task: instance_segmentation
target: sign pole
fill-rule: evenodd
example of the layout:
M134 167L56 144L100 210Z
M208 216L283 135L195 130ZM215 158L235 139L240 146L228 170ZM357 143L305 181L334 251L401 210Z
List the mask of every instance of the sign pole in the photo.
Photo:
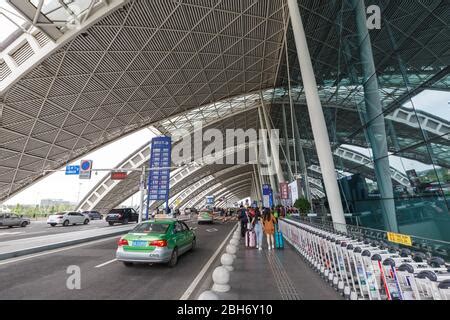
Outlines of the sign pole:
M149 208L150 194L151 173L151 171L150 171L148 176L147 191L146 208L146 220L150 219L149 218Z
M139 218L138 223L142 222L142 219L144 211L144 194L146 189L145 188L145 166L143 166L142 169L141 177L140 178L140 203L139 208L140 206Z

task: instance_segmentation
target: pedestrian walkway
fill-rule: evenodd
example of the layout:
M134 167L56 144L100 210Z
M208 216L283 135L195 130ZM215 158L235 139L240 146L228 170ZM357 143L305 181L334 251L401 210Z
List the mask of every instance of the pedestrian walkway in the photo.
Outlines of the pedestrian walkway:
M326 284L320 276L316 273L301 259L299 255L292 246L286 243L284 249L268 251L267 249L260 251L253 249L246 248L242 238L239 249L236 254L237 257L233 264L234 270L230 274L230 282L231 290L227 293L217 293L220 299L227 300L342 300L343 298L331 287Z

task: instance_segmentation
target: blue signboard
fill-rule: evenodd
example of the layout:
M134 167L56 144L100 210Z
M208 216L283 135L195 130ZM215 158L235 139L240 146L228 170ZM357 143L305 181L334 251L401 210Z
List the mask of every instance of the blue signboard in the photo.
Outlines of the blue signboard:
M80 166L76 165L72 166L66 166L65 176L66 175L79 175L80 173Z
M160 137L156 137L152 139L151 148L151 153L149 166L150 170L148 181L147 213L147 220L148 218L148 205L150 200L165 200L167 207L169 195L170 170L171 162L171 137L162 136ZM164 169L158 169L160 168L166 168Z
M87 179L87 180L91 179L91 173L93 162L92 160L81 160L80 165L79 179Z
M273 195L273 191L274 190L270 189L269 198L269 206L270 208L274 207Z
M262 188L263 190L263 206L267 208L271 207L272 202L271 201L271 196L272 190L270 185L266 184L264 184Z

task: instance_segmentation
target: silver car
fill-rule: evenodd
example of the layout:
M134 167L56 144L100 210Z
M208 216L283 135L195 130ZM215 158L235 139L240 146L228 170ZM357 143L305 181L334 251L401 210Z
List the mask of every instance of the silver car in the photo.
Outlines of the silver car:
M23 217L16 214L10 213L0 213L0 226L6 226L10 228L11 228L15 226L25 227L30 224L30 219L26 218Z
M83 224L86 225L90 222L90 220L89 216L78 212L64 212L55 214L49 216L47 220L47 224L51 225L53 227L59 224L63 225L65 227L69 225Z

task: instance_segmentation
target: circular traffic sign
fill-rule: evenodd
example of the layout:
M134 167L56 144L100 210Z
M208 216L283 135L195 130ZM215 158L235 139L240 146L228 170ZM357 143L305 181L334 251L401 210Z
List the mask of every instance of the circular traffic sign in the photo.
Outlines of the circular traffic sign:
M84 170L89 170L91 165L90 162L91 161L83 161L81 165L81 169Z

